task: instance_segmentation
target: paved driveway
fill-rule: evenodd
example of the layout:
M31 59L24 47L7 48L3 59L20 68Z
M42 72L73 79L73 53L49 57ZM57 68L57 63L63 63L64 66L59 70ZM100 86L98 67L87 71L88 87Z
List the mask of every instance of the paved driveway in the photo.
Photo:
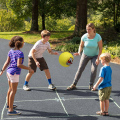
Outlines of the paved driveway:
M90 73L90 62L89 62L84 71L81 78L78 83L77 88L77 90L71 91L67 91L65 87L69 86L72 82L78 66L80 57L75 57L74 60L73 64L69 67L66 68L61 66L58 61L59 56L51 55L46 51L44 54L44 58L45 58L48 64L52 78L53 83L57 86L57 90L56 91L52 91L48 90L48 83L45 76L44 72L42 72L38 70L37 71L32 77L29 83L30 86L32 90L30 91L25 91L22 89L27 72L26 70L22 70L22 72L20 76L20 80L15 98L15 102L18 106L16 110L17 110L23 113L22 114L17 116L7 116L6 103L6 96L8 87L6 75L5 71L2 76L0 78L0 106L1 120L43 120L41 119L50 120L109 120L119 120L120 118L120 66L116 64L111 63L110 66L111 65L113 71L112 82L113 87L111 96L110 101L110 105L109 110L110 116L104 116L106 117L96 115L96 111L100 110L99 105L98 94L96 90L92 92L88 89ZM7 54L10 49L8 45L9 41L8 40L0 39L0 67L1 69L7 57ZM33 45L29 44L26 43L23 49L21 50L23 51L25 56L25 60L24 65L27 65L27 56L29 52L29 51ZM98 72L99 74L99 70L102 65L100 64L98 68ZM96 80L96 82L98 78L97 76Z

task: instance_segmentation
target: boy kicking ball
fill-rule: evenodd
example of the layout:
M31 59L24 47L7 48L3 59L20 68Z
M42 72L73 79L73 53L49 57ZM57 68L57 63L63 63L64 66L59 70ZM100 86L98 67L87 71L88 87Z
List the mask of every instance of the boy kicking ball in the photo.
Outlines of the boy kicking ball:
M30 51L28 57L28 66L36 72L37 67L42 71L44 71L49 84L48 89L49 89L53 90L57 88L53 85L55 84L52 84L51 77L49 70L49 69L45 60L43 56L43 54L45 51L47 49L49 53L55 55L59 55L58 52L53 52L48 41L49 41L50 36L50 32L46 30L43 30L41 33L41 35L42 39L36 42ZM30 91L30 89L28 85L28 83L30 79L34 73L30 73L30 71L26 76L25 82L23 88L24 90L29 91Z
M110 66L109 67L109 63L111 59L111 55L108 53L104 53L100 55L100 59L103 66L100 71L99 76L99 78L97 82L93 87L93 90L96 90L97 85L98 87L99 93L100 107L101 111L96 112L96 114L106 116L110 115L108 113L109 104L109 100L112 88L111 86L112 86L111 82L112 70Z

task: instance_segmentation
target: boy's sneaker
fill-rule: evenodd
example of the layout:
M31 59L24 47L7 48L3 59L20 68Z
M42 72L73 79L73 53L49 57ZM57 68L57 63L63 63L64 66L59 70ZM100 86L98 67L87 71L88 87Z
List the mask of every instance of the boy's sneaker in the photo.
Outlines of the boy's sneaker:
M28 91L32 90L27 86L29 85L23 85L23 89L27 91Z
M55 84L50 84L48 87L48 89L53 90L55 90L57 88L53 85Z
M17 106L18 105L13 105L13 109L15 109ZM6 109L9 109L9 106L6 106Z
M8 110L7 115L20 115L21 113L17 111L15 111L9 112Z

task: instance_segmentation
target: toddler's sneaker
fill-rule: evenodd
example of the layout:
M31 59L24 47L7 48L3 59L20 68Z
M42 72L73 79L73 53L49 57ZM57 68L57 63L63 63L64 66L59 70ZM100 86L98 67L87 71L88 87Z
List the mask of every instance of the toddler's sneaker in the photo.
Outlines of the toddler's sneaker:
M28 85L23 85L23 89L27 91L30 91L31 90Z
M7 115L20 115L21 113L17 111L15 111L9 112L8 110Z
M53 85L55 84L50 84L48 87L48 89L53 90L55 90L57 88Z
M17 106L18 105L13 105L13 109L15 109ZM7 104L6 109L9 109L9 106Z

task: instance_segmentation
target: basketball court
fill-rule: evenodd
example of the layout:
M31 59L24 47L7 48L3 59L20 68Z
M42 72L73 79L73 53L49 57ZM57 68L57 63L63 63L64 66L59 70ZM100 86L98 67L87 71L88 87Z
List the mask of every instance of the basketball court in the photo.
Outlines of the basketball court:
M76 90L71 91L67 91L66 89L72 82L74 78L75 73L76 73L80 58L79 56L75 57L74 58L73 64L69 67L63 67L59 64L58 60L59 56L51 55L46 51L43 56L46 60L49 67L53 84L58 88L54 91L48 89L48 83L46 78L44 72L40 72L38 68L37 71L32 77L29 83L31 90L32 91L25 91L22 89L26 75L28 71L23 69L20 76L20 80L15 98L14 104L15 104L19 107L15 108L22 113L21 115L13 116L8 116L7 114L6 103L6 98L8 86L7 81L6 73L4 72L2 76L0 76L0 92L1 90L0 99L0 104L1 120L40 120L44 119L47 120L109 120L119 120L120 118L120 66L116 64L110 63L113 72L112 79L112 94L111 92L109 111L110 116L102 116L96 115L96 111L100 111L98 95L98 91L90 91L88 88L89 84L90 70L90 62L89 62L84 71L81 78L78 83L77 88ZM0 56L2 56L0 60L0 68L2 68L7 56L7 54L10 49L8 46L9 41L7 40L0 39L1 42L0 47ZM24 61L24 65L27 65L27 58L29 51L33 45L29 44L26 43L23 49L22 50L24 53L25 60ZM95 82L97 81L100 68L103 65L99 64L97 75ZM58 53L61 54L61 52Z

